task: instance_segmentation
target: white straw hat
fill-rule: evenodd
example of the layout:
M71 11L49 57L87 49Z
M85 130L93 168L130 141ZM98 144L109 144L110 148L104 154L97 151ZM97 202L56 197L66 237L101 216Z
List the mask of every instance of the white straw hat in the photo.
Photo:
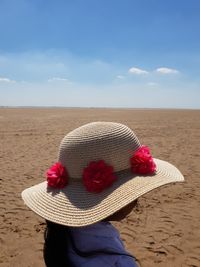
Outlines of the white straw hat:
M70 226L84 226L92 224L104 219L119 210L139 197L153 189L169 183L183 181L184 177L177 168L168 162L153 158L151 156L140 143L134 132L129 128L123 124L110 122L93 122L80 127L67 134L63 139L60 145L57 165L54 165L47 173L47 181L41 183L24 190L22 193L22 197L25 203L29 208L42 217L50 221L60 224ZM59 172L60 178L56 176L55 171L57 167ZM147 155L149 162L144 162Z

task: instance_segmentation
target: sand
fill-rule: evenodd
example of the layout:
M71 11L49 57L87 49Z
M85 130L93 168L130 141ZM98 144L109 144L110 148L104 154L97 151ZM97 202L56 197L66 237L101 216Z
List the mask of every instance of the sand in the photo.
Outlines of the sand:
M200 157L200 110L155 110L113 109L63 109L59 108L37 109L18 109L0 108L0 168L1 172L0 179L0 267L44 267L42 251L43 247L43 240L44 220L29 210L24 204L20 195L23 189L43 181L45 172L56 160L58 147L61 140L68 131L88 122L100 120L120 122L126 124L134 130L142 143L149 146L154 156L172 163L179 168L185 177L186 182L168 185L150 192L139 199L138 205L125 221L114 224L119 230L127 248L137 259L139 266L145 267L166 266L171 267L200 266Z

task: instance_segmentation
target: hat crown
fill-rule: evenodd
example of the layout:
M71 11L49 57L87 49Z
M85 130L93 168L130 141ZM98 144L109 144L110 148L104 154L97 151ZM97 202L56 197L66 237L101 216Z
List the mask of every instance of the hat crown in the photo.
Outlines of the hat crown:
M119 123L107 122L94 122L82 126L72 131L65 136L61 142L59 150L58 160L61 164L67 168L70 178L77 179L81 179L82 177L83 169L92 161L104 160L107 164L113 166L114 172L118 172L130 168L130 160L131 154L135 151L141 146L139 141L137 137L131 129L124 125Z

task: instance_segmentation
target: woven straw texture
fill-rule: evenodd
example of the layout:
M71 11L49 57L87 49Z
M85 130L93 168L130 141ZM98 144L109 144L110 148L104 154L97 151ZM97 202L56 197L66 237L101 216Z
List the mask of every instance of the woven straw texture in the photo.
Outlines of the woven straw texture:
M140 147L140 143L134 132L124 125L118 123L102 122L98 122L88 124L76 129L65 136L60 145L58 159L68 170L70 178L69 184L64 189L54 189L47 187L47 181L27 189L22 192L22 197L27 206L42 217L53 222L69 226L84 226L89 225L104 219L114 213L142 195L156 188L169 183L183 181L184 177L176 167L169 163L158 159L154 159L157 166L155 175L149 176L133 175L130 171L130 164L129 160L132 153ZM90 161L95 160L102 160L113 166L117 176L117 181L109 188L100 193L91 193L86 190L81 179L83 168L87 166Z
M140 147L139 141L135 134L126 126L122 124L118 123L98 122L93 122L95 123L90 123L76 129L65 136L61 143L59 151L58 160L62 165L66 167L69 173L69 176L76 179L81 179L83 170L91 160L95 161L103 159L106 163L114 167L115 172L117 172L130 168L129 159L132 153Z

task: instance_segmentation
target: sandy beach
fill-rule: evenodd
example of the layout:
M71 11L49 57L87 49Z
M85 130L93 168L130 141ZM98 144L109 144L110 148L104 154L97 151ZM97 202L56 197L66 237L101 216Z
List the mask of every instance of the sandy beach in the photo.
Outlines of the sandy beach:
M134 130L141 143L149 146L154 157L169 161L179 168L185 178L185 182L165 186L148 193L140 198L137 206L131 214L124 221L114 224L120 232L127 248L136 258L139 266L146 267L200 267L200 261L200 140L200 110L118 109L110 109L52 108L0 108L0 167L1 171L0 180L0 267L44 267L43 256L43 242L44 220L29 210L24 204L21 198L21 190L45 180L44 173L57 159L58 146L66 133L83 124L94 121L112 121L124 123Z

